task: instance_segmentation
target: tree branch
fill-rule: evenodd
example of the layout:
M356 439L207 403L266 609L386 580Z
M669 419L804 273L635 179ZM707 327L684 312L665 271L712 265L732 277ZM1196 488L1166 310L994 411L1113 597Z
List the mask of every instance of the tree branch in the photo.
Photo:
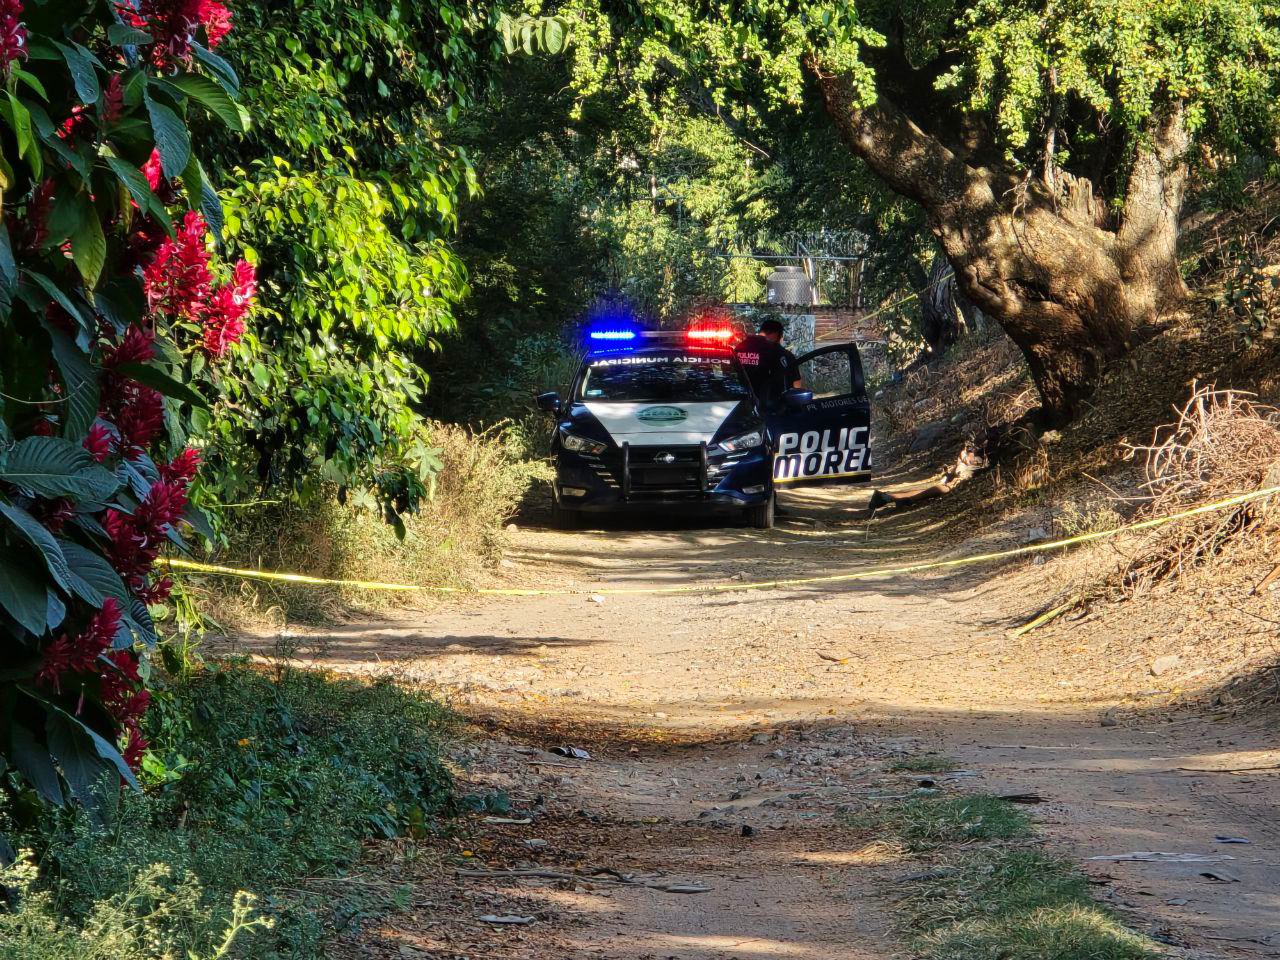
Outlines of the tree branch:
M863 56L876 73L878 88L924 131L937 139L971 165L997 166L1002 159L989 126L984 119L962 108L953 98L935 88L939 79L963 60L958 54L945 50L917 69L911 62L906 51L906 25L901 13L895 13L883 30L887 41L885 47L868 49Z
M1126 190L1123 217L1117 236L1123 277L1130 286L1145 322L1150 323L1186 297L1186 286L1181 277L1177 254L1178 229L1188 176L1187 153L1191 142L1185 124L1185 110L1182 101L1175 101L1152 117L1137 148Z
M822 92L826 108L845 143L898 193L919 203L932 213L947 204L956 202L978 182L986 179L937 138L927 133L882 93L872 106L863 108L856 104L852 83L846 75L826 73L816 61L808 64Z

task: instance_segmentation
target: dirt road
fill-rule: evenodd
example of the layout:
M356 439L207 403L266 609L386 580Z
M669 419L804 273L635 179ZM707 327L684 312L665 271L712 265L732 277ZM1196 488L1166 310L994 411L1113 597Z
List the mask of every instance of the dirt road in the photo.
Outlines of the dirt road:
M709 595L489 597L405 614L397 623L352 625L308 637L304 655L344 670L386 672L437 688L489 733L468 749L466 778L540 814L531 825L492 824L473 855L477 873L534 868L544 876L470 876L418 886L413 911L345 945L351 956L681 958L886 958L904 955L891 921L895 878L910 870L901 854L849 829L846 813L915 785L889 761L933 750L955 759L950 789L1041 794L1047 801L1031 809L1045 837L1097 879L1097 894L1180 957L1280 957L1280 835L1274 734L1226 714L1146 712L1198 681L1179 667L1152 676L1152 660L1177 636L1191 644L1195 623L1129 624L1102 613L1060 627L1050 641L1006 634L1045 607L1071 560L1040 559L905 577ZM790 495L779 529L766 531L658 520L564 534L535 526L515 532L504 578L510 585L594 589L802 577L1021 544L1030 533L1024 526L959 526L941 508L864 521L866 494L828 491ZM1139 851L1197 855L1204 859L1104 860ZM645 885L583 876L601 867L642 877ZM483 914L535 916L529 926L478 923ZM543 752L557 743L585 747L590 762Z

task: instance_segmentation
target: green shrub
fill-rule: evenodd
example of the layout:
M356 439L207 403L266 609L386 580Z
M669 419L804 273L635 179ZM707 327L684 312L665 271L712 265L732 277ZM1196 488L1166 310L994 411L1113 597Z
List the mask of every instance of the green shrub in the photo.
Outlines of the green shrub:
M451 721L439 705L386 681L372 683L283 668L269 675L237 663L197 670L161 689L149 718L153 747L143 772L145 794L125 792L98 823L82 812L51 814L15 832L0 815L0 826L33 851L41 869L15 913L0 915L0 942L20 944L48 940L46 952L0 954L0 960L29 956L52 960L77 957L210 958L229 931L260 925L244 890L261 896L261 914L275 921L275 932L240 937L235 956L318 957L325 937L362 907L332 902L332 889L309 892L305 878L332 875L355 861L365 839L425 832L451 804L452 782L438 755ZM59 933L50 941L43 932L53 928Z
M403 513L404 538L399 538L374 501L358 490L339 502L336 487L317 492L307 503L272 502L230 512L223 562L335 579L455 586L473 586L500 558L504 542L503 528L542 466L524 459L528 447L524 434L504 424L479 433L448 424L433 423L426 438L439 462L428 500L412 511ZM215 577L184 577L214 619L241 623L269 619L274 607L291 619L321 620L345 605L380 610L408 600L422 601L422 594L289 585Z

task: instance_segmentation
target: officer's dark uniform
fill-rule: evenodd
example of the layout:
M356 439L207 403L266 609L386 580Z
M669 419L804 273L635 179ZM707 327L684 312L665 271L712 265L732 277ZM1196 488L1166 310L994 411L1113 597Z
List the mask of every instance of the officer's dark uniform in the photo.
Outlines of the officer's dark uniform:
M799 378L798 366L795 357L789 350L760 334L754 334L745 338L735 346L734 351L762 408L769 411L780 404L782 394Z

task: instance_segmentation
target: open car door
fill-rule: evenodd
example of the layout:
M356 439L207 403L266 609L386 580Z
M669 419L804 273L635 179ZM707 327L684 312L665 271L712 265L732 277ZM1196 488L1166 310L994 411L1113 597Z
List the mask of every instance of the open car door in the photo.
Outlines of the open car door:
M870 478L870 410L859 352L853 343L820 348L797 358L804 389L813 392L813 401L801 406L787 406L766 415L774 446L773 479L778 487L791 487L809 484L867 482Z

